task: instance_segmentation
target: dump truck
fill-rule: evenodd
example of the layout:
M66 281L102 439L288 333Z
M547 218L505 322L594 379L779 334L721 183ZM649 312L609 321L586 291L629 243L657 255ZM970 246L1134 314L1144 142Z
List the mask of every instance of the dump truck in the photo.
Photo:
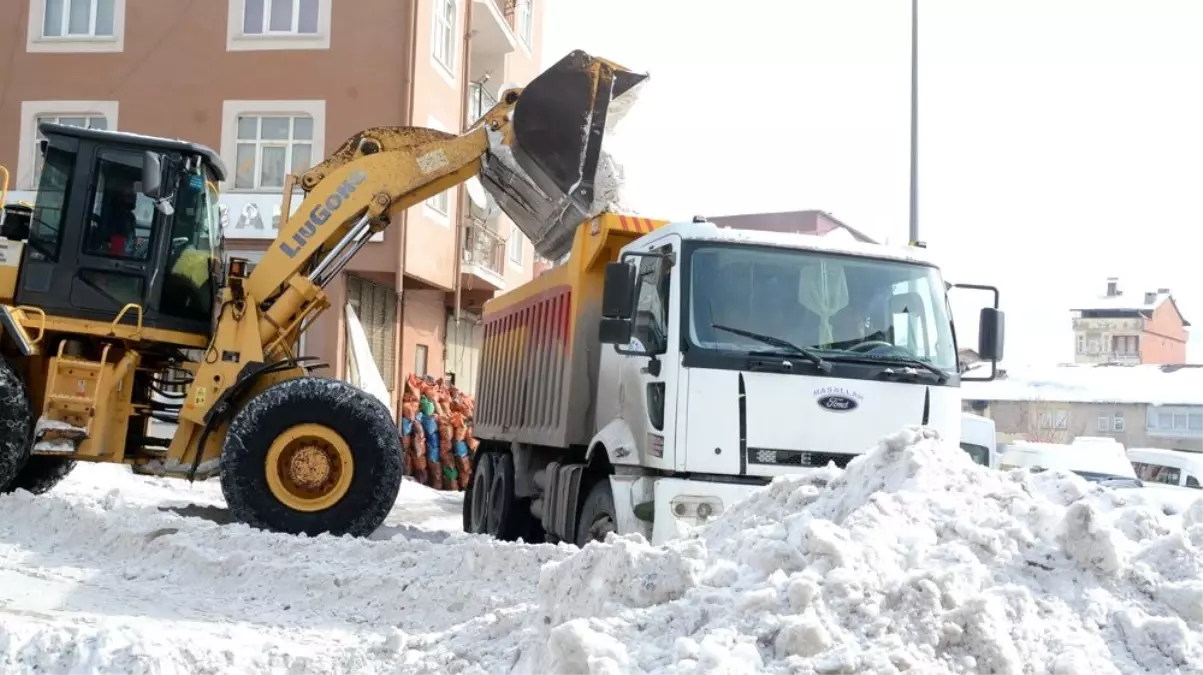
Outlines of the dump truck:
M41 123L43 168L32 210L6 209L0 277L0 491L48 491L80 461L121 463L162 475L193 480L218 476L229 508L236 520L264 529L290 533L367 535L378 528L396 500L402 477L401 445L395 420L384 403L347 383L313 374L322 365L295 351L301 334L331 302L323 290L372 236L428 198L478 175L508 216L548 255L566 248L578 223L592 215L597 167L611 106L646 77L580 50L571 52L524 87L505 90L499 103L462 135L415 127L372 127L356 133L320 163L296 177L304 197L252 272L244 258L223 259L217 187L228 177L221 157L209 147L186 140ZM176 425L170 438L153 436L152 419Z
M640 533L656 544L703 525L774 478L834 463L840 467L884 436L911 424L935 427L950 444L960 444L962 420L956 338L945 281L924 248L835 241L819 236L721 227L700 217L678 223L605 212L578 227L567 261L529 282L486 303L483 310L483 345L473 430L479 444L464 502L463 529L503 539L550 540L583 545L611 533ZM978 350L993 374L1003 353L1004 317L996 288L964 284L993 293L993 304L980 310Z

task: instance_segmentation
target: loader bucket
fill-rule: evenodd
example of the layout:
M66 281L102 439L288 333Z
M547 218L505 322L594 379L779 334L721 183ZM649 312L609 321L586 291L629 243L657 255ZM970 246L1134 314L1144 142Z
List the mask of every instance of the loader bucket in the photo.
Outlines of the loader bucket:
M508 142L491 148L482 161L481 182L542 256L556 261L569 251L577 226L594 215L595 182L605 132L621 118L633 100L632 89L647 79L647 75L634 73L618 65L576 49L523 87L514 108Z

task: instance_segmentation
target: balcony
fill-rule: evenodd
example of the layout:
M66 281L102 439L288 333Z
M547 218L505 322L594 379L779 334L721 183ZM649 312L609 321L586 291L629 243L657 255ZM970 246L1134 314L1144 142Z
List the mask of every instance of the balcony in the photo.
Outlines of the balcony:
M474 33L472 48L474 56L478 54L489 56L503 56L517 49L517 40L510 23L511 12L508 7L511 3L507 0L474 0L471 29Z
M505 269L506 241L489 228L483 220L472 219L465 228L463 248L461 252L461 282L465 288L498 291L505 290L504 273Z
M469 83L469 99L468 126L470 126L478 120L498 102L496 97L486 89L484 85L475 82Z

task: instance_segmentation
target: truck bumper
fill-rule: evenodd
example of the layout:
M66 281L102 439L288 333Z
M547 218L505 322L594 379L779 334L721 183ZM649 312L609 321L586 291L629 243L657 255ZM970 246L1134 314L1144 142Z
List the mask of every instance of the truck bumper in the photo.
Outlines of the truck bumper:
M674 478L656 479L654 490L654 518L652 537L652 544L660 544L668 540L686 535L694 528L709 523L732 506L746 498L764 486L754 485L680 479Z

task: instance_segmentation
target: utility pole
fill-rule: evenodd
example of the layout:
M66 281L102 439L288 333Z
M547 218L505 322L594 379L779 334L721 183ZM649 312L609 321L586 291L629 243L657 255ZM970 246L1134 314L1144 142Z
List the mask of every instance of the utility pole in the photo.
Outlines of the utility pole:
M918 0L912 0L911 27L911 83L910 106L910 182L909 205L909 244L913 246L923 246L919 236L918 209Z

